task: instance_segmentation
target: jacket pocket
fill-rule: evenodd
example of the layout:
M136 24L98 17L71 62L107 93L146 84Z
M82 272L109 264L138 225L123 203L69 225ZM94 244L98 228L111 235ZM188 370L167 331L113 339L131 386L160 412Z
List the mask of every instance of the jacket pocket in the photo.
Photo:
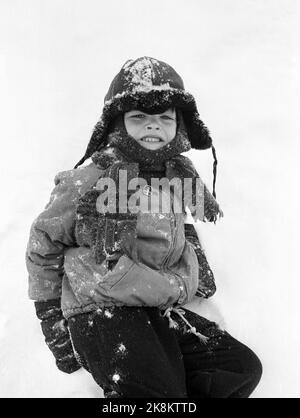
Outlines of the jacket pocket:
M114 303L119 305L123 304L129 306L144 306L164 308L171 306L177 302L181 295L182 290L181 290L178 282L172 273L155 270L141 263L137 264L133 263L123 276L116 280L111 284L107 295Z
M120 257L117 263L112 270L108 270L105 263L100 264L96 264L92 251L88 248L79 247L68 250L65 254L65 260L64 267L70 288L81 306L92 303L101 303L109 300L108 294L111 288L124 278L131 268L134 263L131 259L124 255Z
M114 267L113 266L112 270L107 270L107 274L104 276L103 280L102 285L108 289L112 289L113 287L117 286L119 282L123 280L127 274L129 274L134 265L134 262L128 256L124 255L122 255L118 260Z

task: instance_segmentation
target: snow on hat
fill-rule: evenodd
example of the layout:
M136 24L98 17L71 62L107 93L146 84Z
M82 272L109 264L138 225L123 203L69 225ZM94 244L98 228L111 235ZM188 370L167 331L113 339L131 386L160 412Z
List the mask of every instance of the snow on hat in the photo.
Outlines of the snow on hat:
M179 108L182 113L191 147L195 149L207 149L212 147L215 158L215 152L212 146L212 140L208 130L200 118L194 97L185 90L183 80L173 68L166 63L150 57L145 56L133 60L129 60L125 62L120 71L113 80L105 97L103 111L100 119L95 127L83 158L76 164L75 169L95 152L107 145L107 134L109 133L111 124L117 116L130 110L137 109L142 110L146 113L161 113L169 107Z

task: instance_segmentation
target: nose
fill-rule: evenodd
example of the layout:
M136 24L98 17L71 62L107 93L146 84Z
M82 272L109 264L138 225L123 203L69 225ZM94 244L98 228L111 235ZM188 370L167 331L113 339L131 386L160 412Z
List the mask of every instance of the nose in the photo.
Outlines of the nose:
M153 130L151 129L158 131L156 130L160 130L160 126L158 120L155 118L151 118L147 124L146 129L149 130Z
M160 130L160 127L159 126L149 125L145 128L148 130L153 130L151 129L156 130L158 130L156 131Z

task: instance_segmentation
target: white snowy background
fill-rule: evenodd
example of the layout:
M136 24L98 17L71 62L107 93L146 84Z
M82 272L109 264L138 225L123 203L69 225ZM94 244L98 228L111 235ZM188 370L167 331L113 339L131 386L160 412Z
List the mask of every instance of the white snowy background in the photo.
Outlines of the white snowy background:
M197 224L197 228L216 276L218 291L212 301L201 307L194 302L192 308L222 322L233 336L250 346L260 358L264 367L264 376L252 397L300 397L299 274L299 213L298 182L299 125L296 115L299 103L299 0L149 0L104 1L90 0L0 0L0 77L1 83L0 106L1 169L0 282L0 397L102 397L102 392L83 369L69 376L57 370L51 354L43 340L39 323L34 314L33 302L27 299L27 274L24 255L31 223L48 202L55 173L72 168L84 152L92 130L101 113L104 96L113 77L127 59L147 55L169 62L184 79L186 88L195 95L201 116L211 131L219 160L217 186L217 196L226 216L216 225ZM210 189L212 184L212 156L210 150L188 152Z

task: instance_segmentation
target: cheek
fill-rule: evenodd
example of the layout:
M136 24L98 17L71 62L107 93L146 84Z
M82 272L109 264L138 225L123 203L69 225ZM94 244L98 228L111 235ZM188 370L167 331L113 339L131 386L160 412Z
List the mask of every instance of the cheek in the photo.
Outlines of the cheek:
M175 124L171 126L169 126L166 130L167 136L169 141L171 141L176 135L177 125Z
M128 134L136 139L137 139L137 136L139 127L135 124L130 121L126 121L126 119L124 124L126 129L126 130Z

